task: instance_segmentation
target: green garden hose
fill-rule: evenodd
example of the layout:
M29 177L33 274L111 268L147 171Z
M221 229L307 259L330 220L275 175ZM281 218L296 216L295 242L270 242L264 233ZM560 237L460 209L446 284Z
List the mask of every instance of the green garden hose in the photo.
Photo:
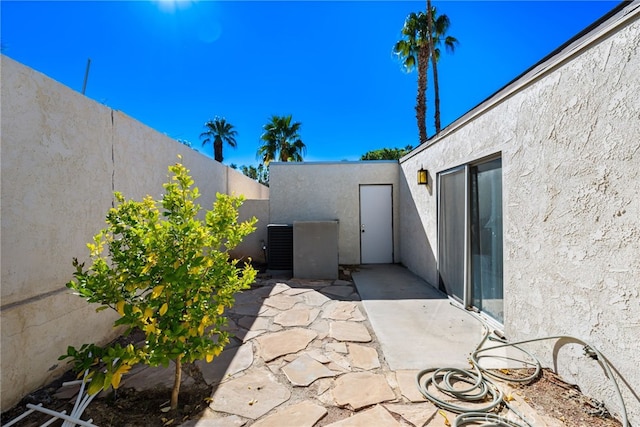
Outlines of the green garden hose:
M584 346L586 352L594 358L599 361L614 388L620 405L622 422L622 427L630 427L627 416L625 403L608 361L595 347L582 340L574 337L561 335L537 338L510 343L500 337L493 337L491 330L483 319L477 315L452 304L456 307L470 314L482 323L485 331L481 340L472 353L470 359L474 371L464 369L452 368L438 368L424 369L417 374L416 381L418 389L426 398L439 407L459 414L456 419L454 426L462 426L482 422L482 426L511 427L524 427L519 422L489 412L502 405L507 407L529 426L534 427L505 400L503 394L499 388L486 377L493 377L504 381L525 383L530 382L540 375L542 368L538 359L531 353L519 346L524 344L547 340L570 340ZM498 356L483 353L490 351L507 347L516 349L524 354L529 360L506 358L535 368L534 373L522 378L514 378L503 375L498 371L491 371L482 367L480 363L482 359L493 358ZM471 402L466 406L445 401L429 391L431 385L441 392L462 402ZM489 340L501 343L491 347L481 348ZM490 402L483 406L479 406L472 402L485 402L488 395L492 396ZM471 385L465 388L455 388L454 384L461 382Z

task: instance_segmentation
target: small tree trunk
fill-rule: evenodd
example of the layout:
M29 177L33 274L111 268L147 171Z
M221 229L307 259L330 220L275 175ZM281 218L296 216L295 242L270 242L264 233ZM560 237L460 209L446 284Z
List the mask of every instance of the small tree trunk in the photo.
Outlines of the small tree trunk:
M181 382L181 372L182 368L181 365L181 361L182 355L179 355L175 362L176 366L174 379L174 383L172 391L170 404L172 410L177 409L178 405L178 399Z

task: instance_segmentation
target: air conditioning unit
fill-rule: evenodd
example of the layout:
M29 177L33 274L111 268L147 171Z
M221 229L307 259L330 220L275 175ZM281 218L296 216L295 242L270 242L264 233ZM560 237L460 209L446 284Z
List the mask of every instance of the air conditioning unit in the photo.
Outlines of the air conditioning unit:
M267 226L268 238L267 261L268 269L275 270L293 270L293 226L285 224L270 224Z

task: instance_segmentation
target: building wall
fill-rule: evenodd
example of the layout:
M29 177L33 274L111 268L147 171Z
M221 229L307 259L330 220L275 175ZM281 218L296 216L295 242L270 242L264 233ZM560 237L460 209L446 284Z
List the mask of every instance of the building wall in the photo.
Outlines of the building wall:
M188 168L202 194L200 205L210 210L217 192L243 194L247 199L268 199L267 188L180 144L117 111L109 109L2 55L1 60L2 85L1 138L2 149L1 170L1 318L2 326L1 349L1 405L4 410L15 404L25 394L41 386L69 367L57 359L69 345L109 341L117 332L112 329L113 315L107 311L96 314L94 308L65 288L73 273L72 258L87 259L86 244L104 224L105 214L112 205L112 190L119 190L128 198L140 199L147 194L157 198L163 193L162 184L167 181L169 165L180 160ZM251 200L241 213L244 217L259 216L266 236L265 201ZM261 256L262 251L255 245L242 255Z
M399 213L398 209L399 191L399 170L398 163L393 161L368 161L366 162L306 163L270 163L270 222L278 224L291 224L295 221L310 221L339 220L338 248L340 264L360 264L359 184L393 184L394 260L399 261Z
M464 117L430 145L419 149L400 161L404 178L401 188L402 262L433 285L437 285L437 235L436 188L427 189L416 185L414 176L421 165L429 170L433 181L439 172L497 153L502 154L503 174L505 333L511 341L556 335L570 335L589 342L605 354L619 373L618 377L633 424L640 424L640 403L630 390L640 391L637 344L640 331L640 181L640 23L637 18L598 40L576 56L560 63L502 101L467 122ZM557 357L553 356L555 341L531 346L547 367L556 364L562 376L577 383L585 393L605 402L614 412L619 410L612 388L596 362L584 357L581 345L559 346Z

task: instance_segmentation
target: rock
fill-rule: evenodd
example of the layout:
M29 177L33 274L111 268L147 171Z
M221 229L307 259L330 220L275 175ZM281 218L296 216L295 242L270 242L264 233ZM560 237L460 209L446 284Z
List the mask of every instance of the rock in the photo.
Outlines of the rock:
M299 295L305 304L312 306L319 307L323 305L329 301L331 301L331 299L324 295L316 291L312 291Z
M417 370L400 370L395 372L396 379L397 383L402 395L411 402L422 402L426 401L426 399L419 390L416 383L416 376L419 371Z
M377 351L373 348L353 343L348 343L349 357L351 362L351 366L366 370L372 370L381 366L379 360Z
M237 348L225 350L210 363L202 360L194 362L200 370L206 383L210 385L218 383L231 376L247 369L253 364L253 344L249 342Z
M429 402L424 402L419 404L402 404L398 403L394 404L388 404L382 405L389 411L395 413L401 416L402 418L416 427L422 427L430 420L436 417L438 410L436 406ZM456 415L450 412L446 412L449 420L452 421L456 418Z
M327 414L327 410L323 407L316 404L310 401L305 401L278 410L273 414L268 416L252 424L253 427L280 427L285 426L308 427L312 427L322 418Z
M289 380L294 386L307 386L320 378L336 376L336 374L320 363L306 354L304 354L282 368L282 370Z
M274 296L271 296L264 301L264 305L275 308L281 310L287 310L292 308L296 304L303 301L299 296L291 296L279 294Z
M259 344L260 348L260 354L264 361L268 362L283 355L297 352L305 348L317 335L316 331L298 328L272 333L258 337L256 340Z
M361 323L342 321L330 322L329 336L339 341L364 342L370 342L372 339L366 327Z
M213 410L236 415L255 420L270 411L290 398L289 388L277 382L273 374L266 369L250 370L246 375L220 384L212 396L212 402L209 407Z
M321 292L339 297L345 297L349 296L354 292L354 288L351 286L332 285L332 286L325 287L321 289Z
M324 427L369 427L373 426L380 427L401 427L401 424L397 422L389 412L379 405L378 405L373 408L359 413L343 420L329 424Z
M273 322L286 327L299 326L307 326L313 322L319 314L319 310L315 308L299 308L295 309L291 309L283 312L275 316Z
M322 318L334 320L345 320L362 321L366 319L359 309L356 303L352 302L338 301L333 301L325 306Z
M332 391L333 396L338 406L344 406L349 405L355 410L360 408L378 403L395 399L395 395L383 375L366 372L356 372L344 374L335 381L335 386Z

